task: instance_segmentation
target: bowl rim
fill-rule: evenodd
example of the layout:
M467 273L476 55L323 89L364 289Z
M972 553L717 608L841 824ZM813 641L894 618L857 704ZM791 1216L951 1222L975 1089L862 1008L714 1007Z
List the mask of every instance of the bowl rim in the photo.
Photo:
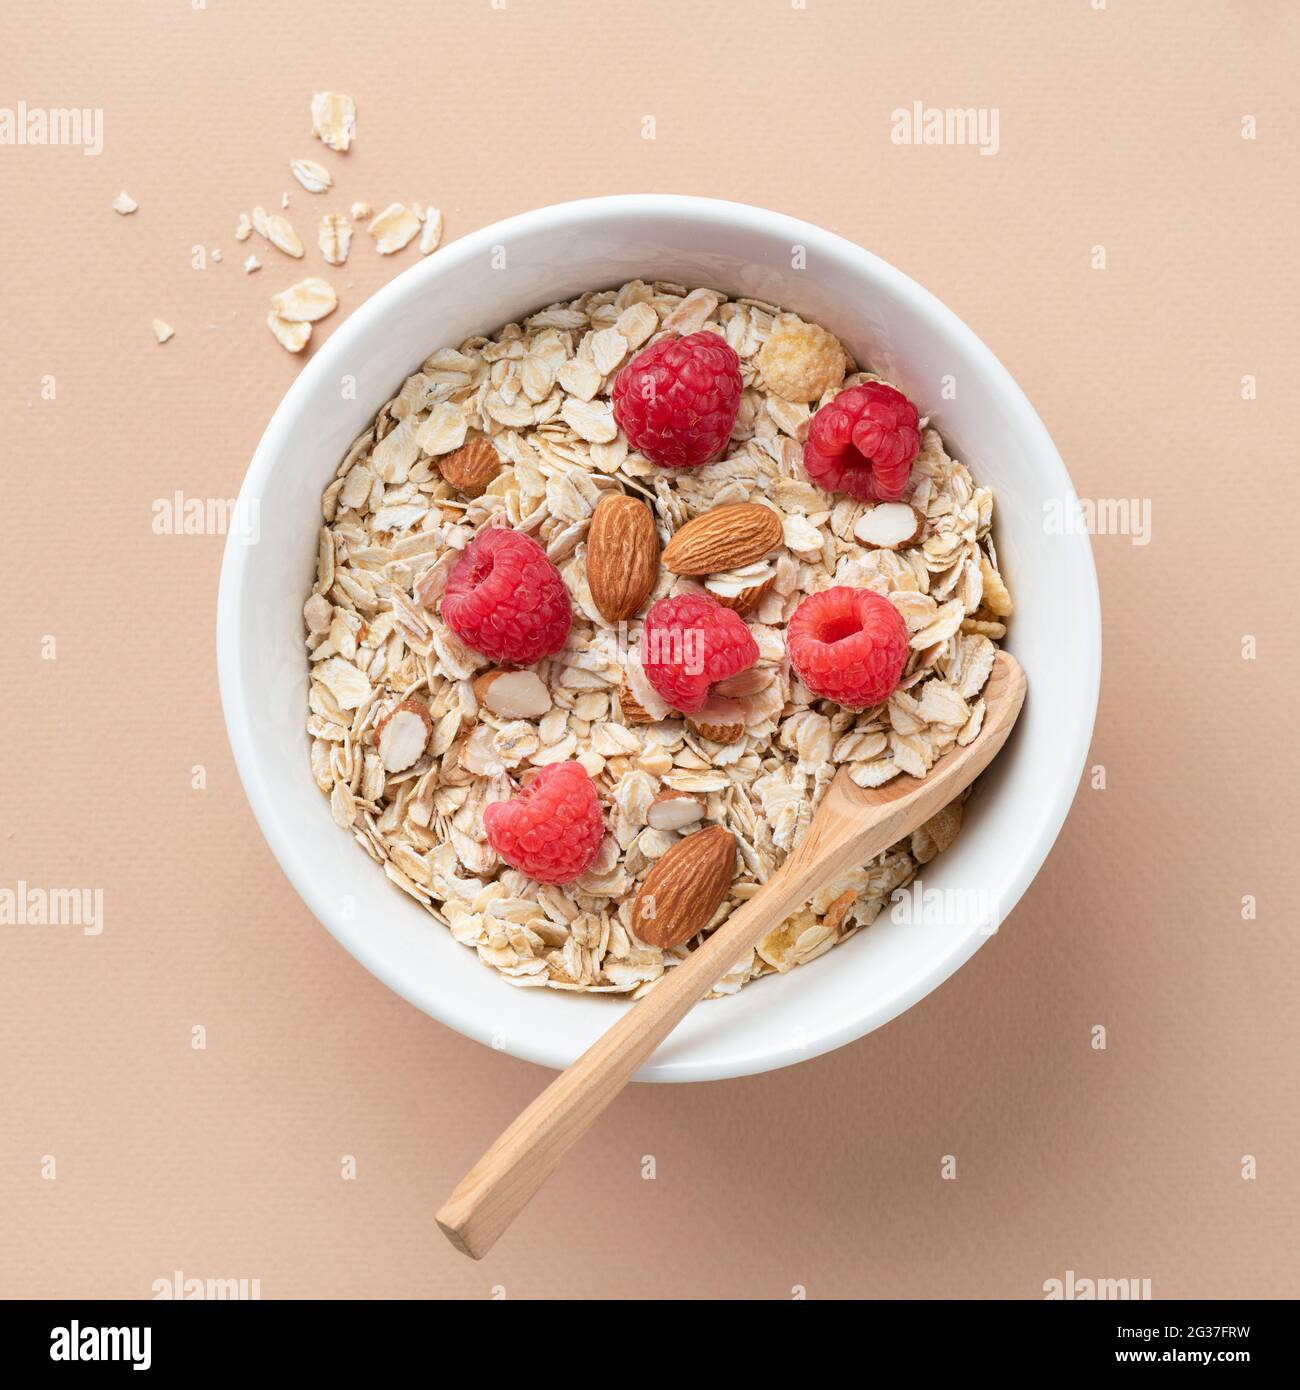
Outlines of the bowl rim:
M963 320L932 293L890 263L844 237L790 215L727 200L676 194L620 194L559 203L507 217L463 236L398 274L357 308L309 360L279 402L258 443L240 487L239 507L258 495L284 455L302 406L327 382L335 380L353 340L419 290L424 281L452 274L514 234L554 231L574 222L672 213L689 222L720 224L782 236L809 249L859 261L868 274L885 281L938 331L985 359L1015 422L1050 469L1055 496L1076 497L1071 478L1043 422L1007 368ZM245 674L236 621L243 605L247 548L228 535L220 573L215 632L219 690L227 733L243 789L262 834L282 871L313 915L356 960L407 1002L466 1036L522 1059L561 1070L572 1060L570 1050L545 1038L494 1040L488 1025L451 990L432 1001L369 949L365 931L340 919L338 904L326 900L253 752L254 738L244 694ZM1060 775L1005 872L1006 886L998 893L999 920L1005 920L1046 860L1072 804L1091 742L1099 698L1101 667L1101 606L1090 536L1083 534L1083 591L1074 595L1080 627L1072 636L1083 649L1087 715L1072 730ZM842 1047L903 1013L955 972L993 934L972 930L885 1004L869 1007L841 1022L808 1027L797 1047L778 1043L715 1063L689 1057L648 1064L635 1079L650 1081L700 1081L750 1075L791 1065Z

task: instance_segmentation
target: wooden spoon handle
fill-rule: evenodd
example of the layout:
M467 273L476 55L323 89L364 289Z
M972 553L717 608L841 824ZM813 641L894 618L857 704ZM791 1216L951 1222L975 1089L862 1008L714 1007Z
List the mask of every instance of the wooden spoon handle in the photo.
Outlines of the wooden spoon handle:
M769 929L800 906L815 887L816 870L789 876L784 869L681 964L673 967L653 990L629 1010L519 1115L465 1176L437 1214L438 1224L454 1245L477 1260L489 1250L572 1147L581 1138L655 1050L710 988Z
M562 1159L687 1013L765 933L804 905L817 888L852 866L866 862L909 833L965 788L1001 748L1025 697L1023 673L1013 659L1001 651L987 686L989 708L982 733L971 746L946 755L922 782L904 778L871 795L859 791L841 768L802 840L778 872L682 963L671 968L660 982L539 1095L503 1133L464 1178L437 1214L438 1225L460 1251L480 1259L503 1233Z

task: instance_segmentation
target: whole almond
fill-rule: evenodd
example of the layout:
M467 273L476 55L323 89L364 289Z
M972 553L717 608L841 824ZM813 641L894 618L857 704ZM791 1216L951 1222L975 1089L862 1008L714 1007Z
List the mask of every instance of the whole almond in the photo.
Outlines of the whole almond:
M780 543L783 531L781 518L773 509L757 503L739 503L716 507L691 520L674 535L663 553L663 566L676 575L696 577L742 567L761 559Z
M639 889L632 907L631 930L642 942L667 950L693 937L709 922L725 897L734 875L737 842L731 832L718 825L685 836L659 859Z
M634 617L653 589L658 578L660 549L654 518L648 506L639 499L620 492L608 492L597 503L589 528L587 539L587 579L593 602L606 621L615 622Z
M480 496L500 471L501 460L494 445L484 435L472 435L465 443L451 453L438 459L442 477L465 496L472 498Z

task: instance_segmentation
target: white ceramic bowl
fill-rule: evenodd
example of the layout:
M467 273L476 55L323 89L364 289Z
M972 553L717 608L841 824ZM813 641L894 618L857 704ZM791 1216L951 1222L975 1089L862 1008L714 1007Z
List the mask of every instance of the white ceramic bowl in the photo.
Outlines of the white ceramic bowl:
M223 560L218 617L219 682L230 739L248 799L281 867L315 915L360 962L409 1001L461 1033L522 1058L556 1067L567 1065L608 1027L626 1001L510 986L396 888L331 817L310 773L304 722L307 687L301 609L313 579L320 496L350 443L432 350L496 328L550 302L643 277L717 288L779 304L829 327L858 358L900 385L941 430L949 449L996 493L995 534L999 557L1017 604L1007 643L1028 672L1029 697L1013 739L978 787L957 844L922 871L926 890L937 890L919 924L897 921L889 909L866 931L811 964L696 1008L639 1078L670 1082L724 1078L781 1067L843 1045L895 1017L955 972L1011 910L1044 860L1069 809L1091 737L1100 671L1100 616L1095 574L1087 536L1048 533L1044 504L1073 499L1070 479L1041 421L1006 370L968 328L926 290L863 249L812 225L760 209L715 200L649 195L597 199L544 208L477 231L411 267L353 313L309 362L276 411L251 462L239 502L259 523L255 544L232 534ZM957 384L953 400L940 391L945 377Z

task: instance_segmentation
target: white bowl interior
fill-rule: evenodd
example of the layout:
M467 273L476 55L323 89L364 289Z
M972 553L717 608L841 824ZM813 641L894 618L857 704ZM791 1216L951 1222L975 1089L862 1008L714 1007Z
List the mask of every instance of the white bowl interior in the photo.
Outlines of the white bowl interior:
M1047 534L1043 503L1074 496L1068 476L1041 422L999 362L948 309L890 266L838 237L775 213L709 200L645 196L594 200L529 213L470 235L402 274L353 315L305 368L268 427L243 486L241 505L257 507L257 541L229 538L217 624L221 688L232 744L250 802L278 860L316 916L366 967L427 1013L493 1047L555 1067L567 1065L612 1023L624 1000L510 986L397 889L332 818L309 772L305 726L306 677L301 612L314 572L320 496L350 443L430 351L487 332L550 302L639 277L710 286L794 309L835 331L861 361L900 384L931 417L954 454L996 492L995 542L1017 606L1007 643L1028 671L1029 697L1013 739L975 791L959 841L922 871L925 888L949 893L916 925L893 921L887 909L870 929L813 963L695 1009L640 1076L648 1080L710 1079L767 1070L834 1048L886 1022L935 987L973 953L1017 900L1046 856L1069 807L1090 738L1099 678L1100 634L1096 583L1087 536ZM957 383L954 400L939 398L945 376Z

